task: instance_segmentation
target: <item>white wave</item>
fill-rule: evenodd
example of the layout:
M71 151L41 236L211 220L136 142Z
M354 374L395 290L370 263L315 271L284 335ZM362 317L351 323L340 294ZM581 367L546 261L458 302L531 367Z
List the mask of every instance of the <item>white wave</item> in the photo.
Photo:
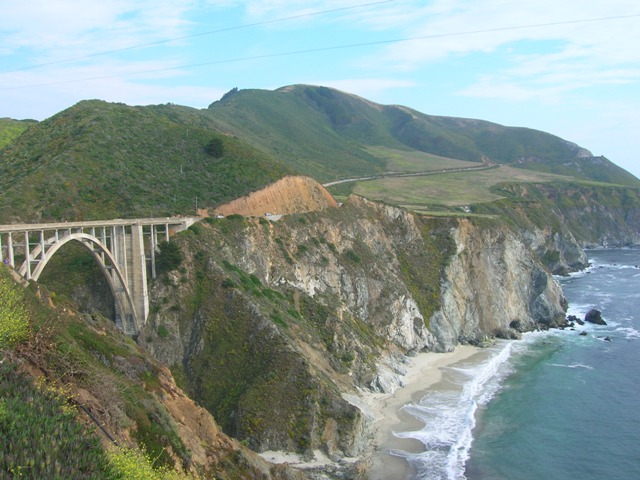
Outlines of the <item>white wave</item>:
M597 264L592 267L594 269L602 269L617 270L638 269L638 266L625 264L611 263L603 263L601 264Z
M475 416L478 406L486 404L500 389L503 381L512 371L504 366L512 354L514 345L520 342L506 341L498 344L493 355L482 364L470 367L454 367L449 369L453 375L462 374L463 378L458 384L459 389L435 390L428 393L419 403L406 405L403 409L426 424L420 431L395 433L398 438L412 438L420 441L425 447L426 451L419 454L411 454L394 450L393 454L408 459L421 473L420 478L455 480L464 479L465 464L469 457L468 453L473 440L472 432L476 422Z
M567 311L567 315L573 315L581 319L584 319L584 317L591 309L595 308L593 304L574 304L570 303Z
M594 367L591 366L578 363L569 365L551 363L547 365L558 367L575 369L576 368L582 368L590 370L594 370Z
M619 327L615 329L616 332L620 332L622 334L628 339L633 339L640 338L640 332L634 328L632 327Z
M573 272L568 273L568 275L561 275L563 276L554 275L554 279L555 278L561 281L566 279L567 277L570 278L579 278L584 276L593 272L593 271L596 267L592 262L588 267L584 268L584 269Z

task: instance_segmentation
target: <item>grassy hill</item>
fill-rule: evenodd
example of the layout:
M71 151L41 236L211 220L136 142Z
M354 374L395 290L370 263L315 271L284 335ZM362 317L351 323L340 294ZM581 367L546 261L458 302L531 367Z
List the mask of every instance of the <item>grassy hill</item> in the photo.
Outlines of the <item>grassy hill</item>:
M38 123L34 120L16 120L8 118L0 118L0 149L2 149L23 132L31 125Z
M71 220L180 214L195 214L196 201L200 208L210 207L260 188L290 172L289 168L236 138L219 134L203 121L189 117L190 110L182 107L134 107L97 101L84 101L34 126L0 152L0 222L9 222L17 219L35 221L54 219L67 219Z
M341 178L373 175L392 170L417 171L433 169L436 162L443 168L456 168L461 161L478 164L487 161L537 171L560 174L584 180L594 180L640 187L640 181L605 158L592 156L587 150L551 134L525 128L507 127L486 121L427 115L403 106L383 106L353 95L324 87L297 85L274 90L234 90L209 106L208 111L219 128L242 137L297 169L322 181L329 181ZM402 169L402 158L412 158L412 166L406 170Z
M95 100L84 101L40 123L1 120L0 137L9 142L0 151L0 222L152 216L195 213L195 207L210 208L253 191L292 173L306 174L322 182L406 172L418 173L501 165L509 168L464 172L447 177L449 187L442 197L434 194L443 182L435 177L422 177L409 180L392 179L333 187L332 193L345 194L353 190L369 197L425 210L426 205L442 205L494 198L488 187L499 182L559 179L594 181L639 187L640 181L605 158L592 156L588 151L551 134L524 128L507 127L479 120L430 116L402 106L385 106L329 88L300 85L271 90L234 90L202 110L169 104L138 108ZM464 189L465 198L452 199L451 195ZM426 202L411 197L428 198Z

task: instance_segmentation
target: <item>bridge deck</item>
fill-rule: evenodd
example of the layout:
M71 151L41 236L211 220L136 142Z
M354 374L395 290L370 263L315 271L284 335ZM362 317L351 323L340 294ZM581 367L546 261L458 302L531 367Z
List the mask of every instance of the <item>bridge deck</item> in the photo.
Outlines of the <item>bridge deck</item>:
M200 219L199 217L158 217L154 218L122 219L100 220L50 223L16 224L0 225L0 233L47 230L51 230L71 228L87 228L109 226L153 225L176 224L191 224Z

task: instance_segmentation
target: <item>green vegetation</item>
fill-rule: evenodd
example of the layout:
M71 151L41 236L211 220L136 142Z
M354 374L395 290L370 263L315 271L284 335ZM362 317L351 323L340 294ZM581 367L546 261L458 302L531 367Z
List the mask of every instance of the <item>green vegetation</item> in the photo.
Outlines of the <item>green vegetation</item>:
M479 121L429 116L403 107L382 106L327 88L299 86L272 91L232 91L203 111L172 105L134 107L97 101L83 102L12 137L0 151L0 221L101 218L195 213L195 200L205 209L255 190L290 173L301 172L325 181L397 171L427 173L431 175L339 184L330 190L344 199L351 193L432 214L405 222L402 213L355 198L340 209L285 217L277 222L234 215L204 220L159 246L158 272L178 271L179 281L166 274L159 279L151 320L138 341L152 348L157 341L178 364L171 366L181 387L216 416L223 429L257 450L277 445L302 452L323 444L325 428L336 429L336 441L347 443L360 413L340 396L343 381L366 386L375 380L375 363L386 346L390 304L410 293L426 322L440 306L443 273L455 247L451 233L457 221L435 216L474 215L473 222L505 222L517 230L536 226L554 233L570 229L580 241L593 241L637 215L640 182L602 158L590 157L576 147L552 135ZM48 384L91 393L92 409L109 432L122 432L140 448L104 452L69 409L65 398L42 391L8 371L0 380L0 437L15 439L0 446L0 470L28 476L25 468L53 478L64 467L55 455L75 455L73 448L84 445L75 467L80 473L90 463L109 478L172 478L174 467L188 467L193 459L164 401L164 370L109 322L110 312L77 315L72 303L114 305L92 253L72 243L60 250L42 276L43 285L17 288L4 268L0 268L0 350L10 359L44 373ZM228 453L220 477L246 478L244 460ZM49 439L47 447L31 458L9 448L33 448L39 438ZM312 295L299 286L300 276L320 271ZM547 264L559 262L563 253L556 246L539 254ZM438 170L483 165L488 169L442 174ZM39 419L13 404L39 405Z
M11 478L54 479L86 478L112 480L187 480L186 476L166 467L154 467L155 460L140 450L124 447L113 447L105 451L96 435L77 420L77 410L64 395L54 389L48 388L42 383L38 386L10 362L2 362L0 366L0 462L0 471L9 474Z
M121 478L110 474L108 459L100 444L99 439L84 428L75 418L75 409L64 404L64 400L53 393L37 389L31 379L17 371L15 367L6 361L0 364L0 446L0 472L5 472L13 478L49 478L53 479L74 478L91 478L102 479Z
M235 137L220 135L207 117L196 110L176 106L134 107L97 101L84 101L32 127L0 152L0 223L8 223L15 219L25 220L97 219L102 218L158 216L176 214L194 214L196 198L200 208L209 208L260 188L293 171ZM213 136L218 144L212 157L204 148L212 142Z
M224 154L225 150L224 145L224 141L219 137L215 137L206 144L205 149L207 154L215 158L221 158Z
M266 433L270 431L279 436L291 435L298 449L304 450L310 438L308 428L304 428L300 421L313 415L313 399L305 395L312 380L308 372L282 339L256 323L255 312L245 296L235 290L210 288L207 292L206 301L199 305L198 316L206 319L203 348L189 359L185 369L189 382L189 391L201 404L211 411L226 432L241 439L246 439L251 447L258 448ZM271 313L271 320L280 327L286 327L285 315L279 310ZM247 274L243 275L245 287L257 294L257 287ZM263 296L257 296L264 301L269 301Z
M157 329L157 333L160 338L166 338L169 336L169 332L165 325L159 325Z
M117 331L113 322L98 315L78 316L64 302L55 310L46 305L51 296L44 287L31 286L25 290L13 283L5 267L0 267L0 307L3 323L10 320L14 328L3 338L0 380L0 453L0 471L13 471L29 478L76 478L68 472L88 472L86 478L130 479L102 468L104 454L96 437L74 420L81 412L64 404L73 391L88 391L99 413L102 426L113 433L126 428L142 448L152 457L155 470L165 468L168 476L178 460L184 466L189 464L190 456L176 430L176 426L157 396L159 367L141 352L133 340ZM30 365L37 371L42 371L46 382L36 389L29 379L11 370L13 362Z
M179 246L175 242L167 241L161 241L158 245L159 252L156 257L156 267L159 273L165 273L177 269L181 264L184 258Z
M384 161L358 147L349 137L355 136L361 139L386 138L394 146L402 146L384 131L383 125L374 125L369 118L360 118L362 111L352 111L361 103L331 89L300 86L291 90L283 89L273 92L254 90L242 90L211 105L206 113L222 130L230 131L250 142L258 148L269 153L298 171L324 181L347 176L361 176L384 170Z
M4 348L10 347L27 339L30 331L28 316L24 304L24 296L22 290L13 281L10 277L9 273L4 265L0 265L0 351Z
M445 219L436 219L422 218L420 225L422 233L422 245L415 247L401 246L398 250L398 257L403 280L417 303L428 329L431 316L441 307L441 280L444 276L444 270L455 250L455 244L450 234L450 230L453 226L452 222Z
M0 118L0 150L3 148L25 131L29 126L38 123L34 120L15 120L7 118Z
M387 160L387 170L394 172L423 172L446 169L478 167L478 163L439 156L417 150L407 149L398 150L382 146L368 146L367 151L380 158Z
M569 231L579 241L596 244L609 232L627 228L633 230L633 223L628 220L633 219L640 204L640 189L636 188L592 182L573 182L524 183L520 184L504 183L495 185L492 189L496 195L500 195L502 199L494 202L478 204L472 208L475 213L492 215L503 219L516 230L529 229L533 226L540 228L550 228L552 233ZM547 265L555 259L553 251L545 252Z
M377 105L355 96L324 87L297 85L272 91L258 90L241 90L210 105L207 113L220 129L230 131L303 173L325 182L346 178L369 176L388 171L425 171L443 168L479 165L486 160L519 168L563 175L585 180L589 179L639 187L640 181L602 157L592 157L579 147L551 134L525 128L507 127L479 120L427 115L406 107Z
M111 290L103 273L96 260L88 249L79 242L73 241L66 244L56 252L47 265L39 279L39 283L47 286L58 301L73 301L83 311L100 312L105 318L115 318L115 304Z
M506 181L539 182L559 180L563 178L556 175L548 174L502 166L501 168L467 172L461 172L402 178L388 178L363 182L359 182L354 188L354 193L371 199L401 206L414 210L429 210L442 205L449 210L457 207L494 201L501 198L498 191L492 190L493 186Z
M271 235L282 227L282 237L275 237L272 247L286 265L288 249L305 259L316 256L318 248L328 249L325 240L310 241L302 248L284 233L288 227L284 222L275 223L267 233L258 219L224 220L205 222L200 236L184 235L179 237L189 262L187 269L190 281L180 288L186 289L185 295L178 299L183 314L179 320L180 330L198 325L198 348L188 355L183 365L172 367L191 396L211 412L225 431L253 448L264 448L277 444L300 452L320 446L322 427L317 424L333 418L346 433L357 415L354 408L341 399L332 380L319 373L293 346L297 339L303 339L322 351L326 350L332 366L344 374L356 365L367 364L372 372L374 352L383 345L371 326L346 314L340 322L322 302L331 299L314 299L288 287L268 287L257 274L246 271L220 254L243 244L249 232ZM367 344L366 351L353 352L347 339L356 336ZM298 228L308 228L313 224L310 218L300 223L300 217L293 216L286 222Z
M174 105L135 107L98 101L84 101L40 123L34 124L0 151L0 222L37 219L52 220L195 214L196 197L199 208L209 209L262 187L293 172L309 175L323 182L395 172L426 172L492 163L514 167L487 171L494 183L527 177L554 174L580 180L590 180L638 187L640 181L602 157L592 157L579 147L552 135L530 129L506 127L483 121L425 115L405 107L376 105L358 97L327 88L300 85L272 91L252 90L235 91L203 111ZM356 192L396 204L410 206L438 202L444 191L451 192L446 202L471 203L491 200L485 189L479 197L478 188L467 189L481 172L426 179L390 179L356 185ZM342 184L332 189L342 199L347 197L352 184ZM410 197L420 197L427 190L427 200L404 198L412 190ZM454 196L460 192L471 192L463 198Z

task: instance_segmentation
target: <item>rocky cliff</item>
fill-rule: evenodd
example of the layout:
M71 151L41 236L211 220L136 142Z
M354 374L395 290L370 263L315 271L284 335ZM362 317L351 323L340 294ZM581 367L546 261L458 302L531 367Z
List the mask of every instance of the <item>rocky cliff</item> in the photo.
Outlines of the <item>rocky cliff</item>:
M479 227L467 220L462 220L453 234L456 242L457 250L446 269L442 290L442 306L432 319L432 330L438 339L440 348L450 348L458 342L475 343L481 340L483 336L514 338L516 331L527 331L547 326L559 326L564 320L565 301L559 285L550 277L549 273L523 240L508 229L496 225L492 228Z
M619 247L640 245L640 189L613 185L563 182L540 184L512 184L499 186L494 191L504 196L504 200L473 206L473 212L498 215L520 235L531 249L535 251L549 269L556 274L564 274L584 268L588 261L583 249L598 247Z
M186 256L185 264L156 283L151 293L154 313L141 337L157 358L168 364L192 397L212 412L227 433L245 441L257 451L275 449L302 451L321 449L335 457L360 454L366 445L367 417L342 397L359 389L392 392L402 381L404 355L421 350L449 351L461 342L480 343L496 335L512 337L519 331L551 325L564 317L565 303L557 283L518 234L500 223L425 217L353 196L343 207L299 215L288 215L278 222L235 216L225 219L209 219L176 238Z

